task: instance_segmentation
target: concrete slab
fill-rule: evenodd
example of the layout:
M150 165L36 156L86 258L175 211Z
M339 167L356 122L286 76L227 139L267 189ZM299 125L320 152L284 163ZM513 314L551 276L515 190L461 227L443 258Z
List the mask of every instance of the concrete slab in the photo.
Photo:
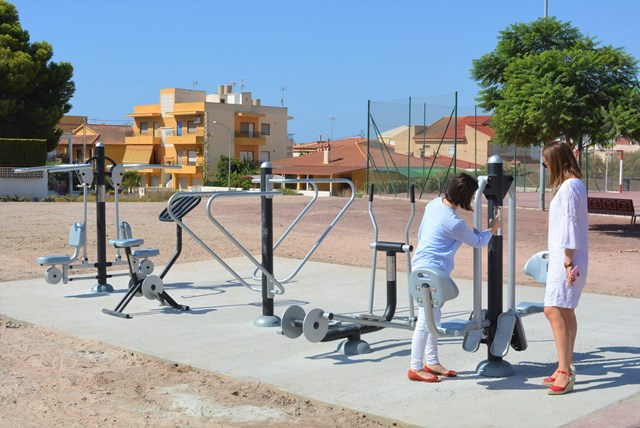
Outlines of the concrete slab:
M463 352L459 338L441 340L440 353L442 363L459 372L459 377L432 384L408 381L406 376L410 355L411 329L389 328L363 336L373 349L370 354L349 356L337 351L340 341L312 343L303 338L291 339L276 333L277 328L254 327L253 321L262 314L260 294L242 286L217 264L212 261L175 265L165 279L165 289L177 302L191 306L191 311L181 313L144 298L134 298L126 308L134 319L121 319L100 313L102 308L114 308L124 294L129 279L117 276L110 281L118 291L111 294L91 293L92 281L84 280L51 286L41 279L0 283L0 313L16 319L53 328L169 360L255 382L261 382L296 395L360 411L403 425L440 427L463 426L587 426L606 414L625 414L625 404L634 414L623 426L639 425L640 417L636 412L640 387L640 350L636 324L640 318L640 306L637 299L585 294L578 309L579 333L576 349L577 382L575 392L562 397L548 396L539 381L554 370L555 348L550 328L543 314L531 315L523 320L529 347L523 352L510 351L505 358L515 368L515 375L507 378L486 378L475 374L476 366L488 356L484 344L476 354ZM285 285L286 293L275 298L275 313L279 316L292 304L300 305L308 313L313 307L336 313L349 314L368 311L370 273L368 269L314 262L308 262L293 282ZM443 318L468 318L472 305L471 281L459 280L460 297L444 306ZM409 313L405 275L400 273L397 316L406 317ZM375 312L381 315L385 306L385 273L379 271L375 294ZM541 301L543 287L518 286L517 301ZM238 272L249 277L254 269L245 258L226 260ZM276 259L275 272L291 272L297 264L296 260Z

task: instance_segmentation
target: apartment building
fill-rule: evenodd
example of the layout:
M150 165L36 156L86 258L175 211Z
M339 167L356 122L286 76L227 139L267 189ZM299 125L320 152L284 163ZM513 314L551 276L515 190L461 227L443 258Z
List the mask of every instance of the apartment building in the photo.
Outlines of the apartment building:
M251 92L234 93L232 85L218 85L218 93L208 94L204 91L173 88L160 90L159 104L134 106L133 113L126 115L133 119L133 135L125 138L126 147L133 155L134 147L139 163L178 165L181 169L151 169L139 170L143 177L142 184L148 187L167 187L177 190L199 185L215 179L216 166L221 156L250 160L257 163L291 157L293 142L288 135L288 121L293 118L288 115L286 107L261 106L261 99L254 99Z

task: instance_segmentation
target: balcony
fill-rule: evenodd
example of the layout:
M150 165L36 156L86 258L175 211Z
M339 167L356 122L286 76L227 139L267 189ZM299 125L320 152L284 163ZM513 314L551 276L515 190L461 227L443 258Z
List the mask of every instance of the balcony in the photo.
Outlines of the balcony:
M179 174L202 175L203 169L203 165L201 164L182 164L180 170L171 170L172 173Z
M266 138L264 137L258 132L248 133L250 132L235 131L235 139L234 143L237 145L257 146L266 145Z
M199 133L193 134L184 134L181 136L165 136L165 144L182 145L191 145L204 144L204 136Z
M160 137L155 137L150 134L140 134L136 135L130 136L125 136L125 144L148 145L161 144L162 141Z

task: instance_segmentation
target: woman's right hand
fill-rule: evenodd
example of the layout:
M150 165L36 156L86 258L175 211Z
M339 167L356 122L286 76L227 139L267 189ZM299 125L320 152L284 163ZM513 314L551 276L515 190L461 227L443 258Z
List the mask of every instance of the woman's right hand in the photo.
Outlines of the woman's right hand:
M500 212L498 211L497 215L492 219L490 220L489 224L489 228L491 232L491 233L495 235L497 233L500 226L501 221L500 216Z

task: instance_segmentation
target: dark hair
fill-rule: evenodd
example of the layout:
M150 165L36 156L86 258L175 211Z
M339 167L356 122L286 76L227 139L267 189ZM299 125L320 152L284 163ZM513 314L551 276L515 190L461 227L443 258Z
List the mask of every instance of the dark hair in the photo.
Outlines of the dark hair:
M478 183L473 177L465 173L458 173L449 184L445 195L444 196L449 202L460 207L465 210L472 211L471 202L474 194L478 188Z
M549 170L550 176L550 184L556 189L567 179L571 177L582 178L582 174L572 150L569 144L559 141L555 141L545 145L543 152L543 156Z

